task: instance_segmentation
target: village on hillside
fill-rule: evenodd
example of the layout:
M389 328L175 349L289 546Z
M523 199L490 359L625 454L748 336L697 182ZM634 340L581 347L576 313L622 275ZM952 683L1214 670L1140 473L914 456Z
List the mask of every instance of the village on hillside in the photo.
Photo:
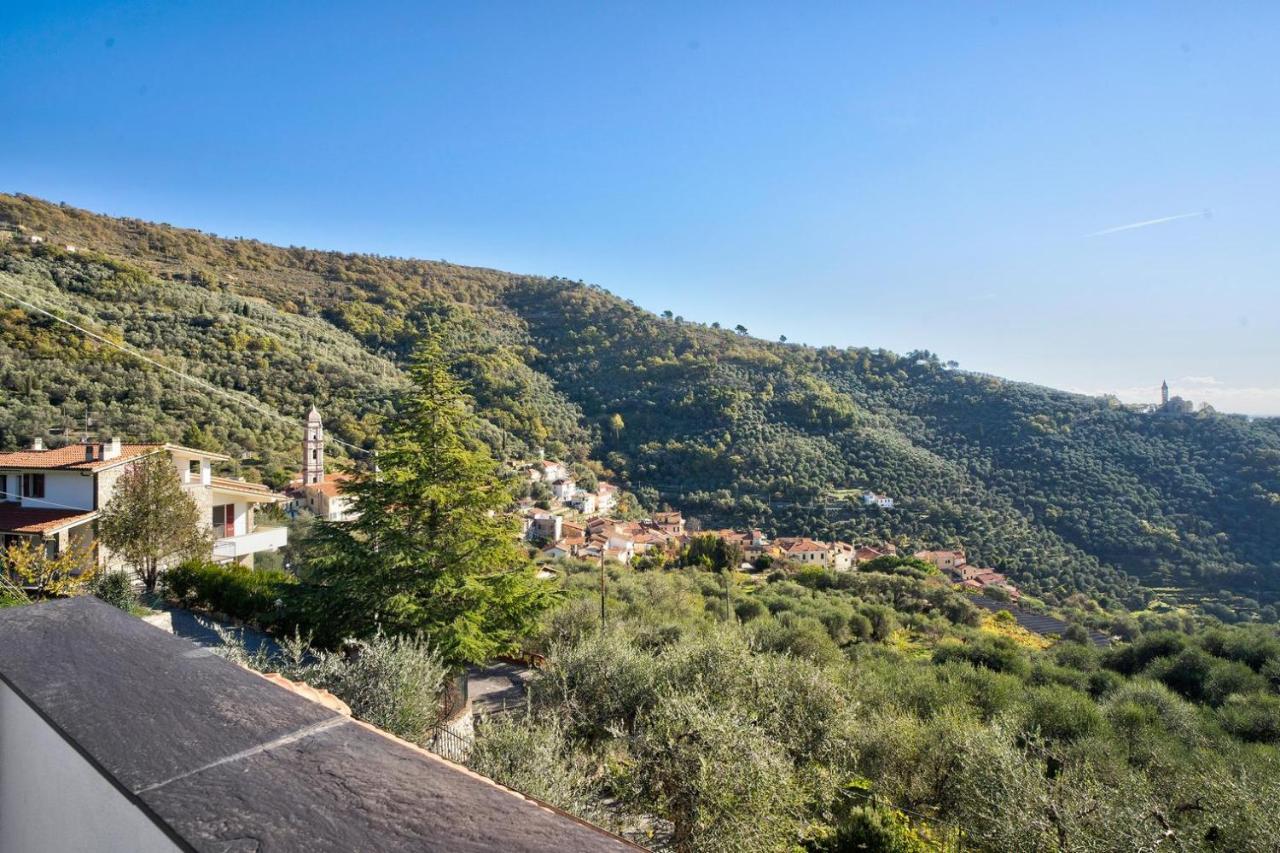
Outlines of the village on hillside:
M212 538L211 560L252 565L255 554L277 550L288 543L287 528L269 519L260 523L254 507L278 506L288 520L308 516L342 522L355 516L350 497L342 491L351 474L325 471L325 430L320 412L312 407L305 420L300 472L280 495L264 486L212 475L213 466L227 456L171 444L126 444L117 439L51 448L35 438L29 450L0 454L0 531L5 547L30 541L50 557L90 543L98 509L110 502L120 473L130 461L161 453L171 461L184 489L196 499ZM522 497L515 506L524 538L543 560L576 559L630 565L645 560L649 565L670 563L697 536L713 536L742 555L741 571L813 566L844 572L885 556L899 556L894 543L858 544L796 536L768 537L761 529L695 531L679 511L656 512L635 520L613 518L622 493L618 486L599 480L590 489L580 487L565 462L541 459L515 465L538 498ZM910 555L931 564L955 584L974 591L1002 590L1002 597L1017 602L1021 592L998 570L968 564L964 550L923 550ZM113 567L117 560L96 542L86 559L102 567ZM856 496L865 504L892 509L893 498L871 491Z
M531 485L543 484L544 499L523 498L517 507L526 541L537 548L543 558L551 560L570 558L588 561L611 561L628 566L639 558L658 557L673 561L695 536L712 536L742 553L741 571L754 572L781 566L817 566L843 573L882 557L900 555L894 543L856 544L842 541L823 541L801 536L770 537L758 528L740 531L729 529L692 531L679 511L656 512L640 520L625 520L609 517L621 494L617 486L600 481L594 489L580 489L564 462L541 459L519 466ZM997 589L1013 602L1022 594L1000 571L969 564L963 550L919 550L910 556L933 565L956 585L979 592ZM857 496L864 504L892 510L895 499L870 490Z

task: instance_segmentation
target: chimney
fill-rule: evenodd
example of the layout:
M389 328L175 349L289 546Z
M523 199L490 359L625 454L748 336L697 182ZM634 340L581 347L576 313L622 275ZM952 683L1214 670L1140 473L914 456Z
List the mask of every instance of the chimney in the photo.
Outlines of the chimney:
M33 440L31 449L34 451L41 451L45 449L42 437L35 437Z
M121 440L117 437L112 437L109 441L103 444L101 458L105 460L114 459L120 456L122 451L121 446Z

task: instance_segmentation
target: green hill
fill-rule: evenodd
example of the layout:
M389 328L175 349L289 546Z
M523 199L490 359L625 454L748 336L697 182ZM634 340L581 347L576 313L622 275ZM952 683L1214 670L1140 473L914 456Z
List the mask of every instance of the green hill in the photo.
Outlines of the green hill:
M1081 590L1109 604L1141 605L1153 588L1171 588L1220 612L1273 618L1280 593L1280 430L1276 423L1208 413L1175 417L1133 412L1113 402L946 368L934 354L790 346L653 314L592 285L433 262L279 247L132 220L109 218L23 196L0 195L0 289L243 397L217 396L113 350L8 299L0 299L0 448L20 447L35 433L59 431L74 440L88 413L96 432L183 440L230 449L245 475L282 483L295 464L302 414L314 400L337 437L360 446L376 446L376 416L390 410L403 381L398 365L419 336L439 334L471 386L488 441L510 458L539 448L587 463L623 482L652 507L666 502L711 525L752 523L778 533L897 539L907 546L965 545L973 562L992 564L1052 603ZM866 508L849 496L869 488L896 498L894 510Z

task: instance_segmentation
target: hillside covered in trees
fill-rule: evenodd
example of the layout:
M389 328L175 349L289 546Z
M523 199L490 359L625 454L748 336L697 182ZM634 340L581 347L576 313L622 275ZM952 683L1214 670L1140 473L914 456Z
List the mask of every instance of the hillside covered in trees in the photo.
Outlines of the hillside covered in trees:
M668 503L712 526L754 524L775 533L899 541L904 547L964 545L972 562L992 565L1052 604L1083 591L1106 605L1142 606L1163 587L1192 591L1213 611L1274 619L1280 592L1280 428L1273 422L1209 413L1172 417L1130 411L1117 403L959 371L932 354L793 346L649 312L592 285L432 262L281 247L85 212L23 196L0 195L0 393L0 450L21 446L35 434L75 441L89 416L93 432L217 447L233 454L232 472L281 485L295 468L302 413L315 401L336 437L361 447L377 447L379 418L393 410L404 387L403 361L422 335L437 335L471 389L486 438L501 457L520 458L539 448L585 463L625 484L652 507ZM217 395L72 330L8 297L24 300L239 396ZM869 488L895 497L895 510L869 508L846 496Z

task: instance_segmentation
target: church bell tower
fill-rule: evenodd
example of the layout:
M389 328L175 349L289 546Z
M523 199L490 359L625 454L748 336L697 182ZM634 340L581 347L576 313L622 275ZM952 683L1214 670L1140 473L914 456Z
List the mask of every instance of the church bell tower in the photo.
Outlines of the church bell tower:
M309 485L323 482L325 474L324 463L324 440L322 420L319 412L313 404L307 417L303 451L303 485Z
M1169 387L1166 380L1162 381L1161 392L1161 406L1167 406L1169 402Z

